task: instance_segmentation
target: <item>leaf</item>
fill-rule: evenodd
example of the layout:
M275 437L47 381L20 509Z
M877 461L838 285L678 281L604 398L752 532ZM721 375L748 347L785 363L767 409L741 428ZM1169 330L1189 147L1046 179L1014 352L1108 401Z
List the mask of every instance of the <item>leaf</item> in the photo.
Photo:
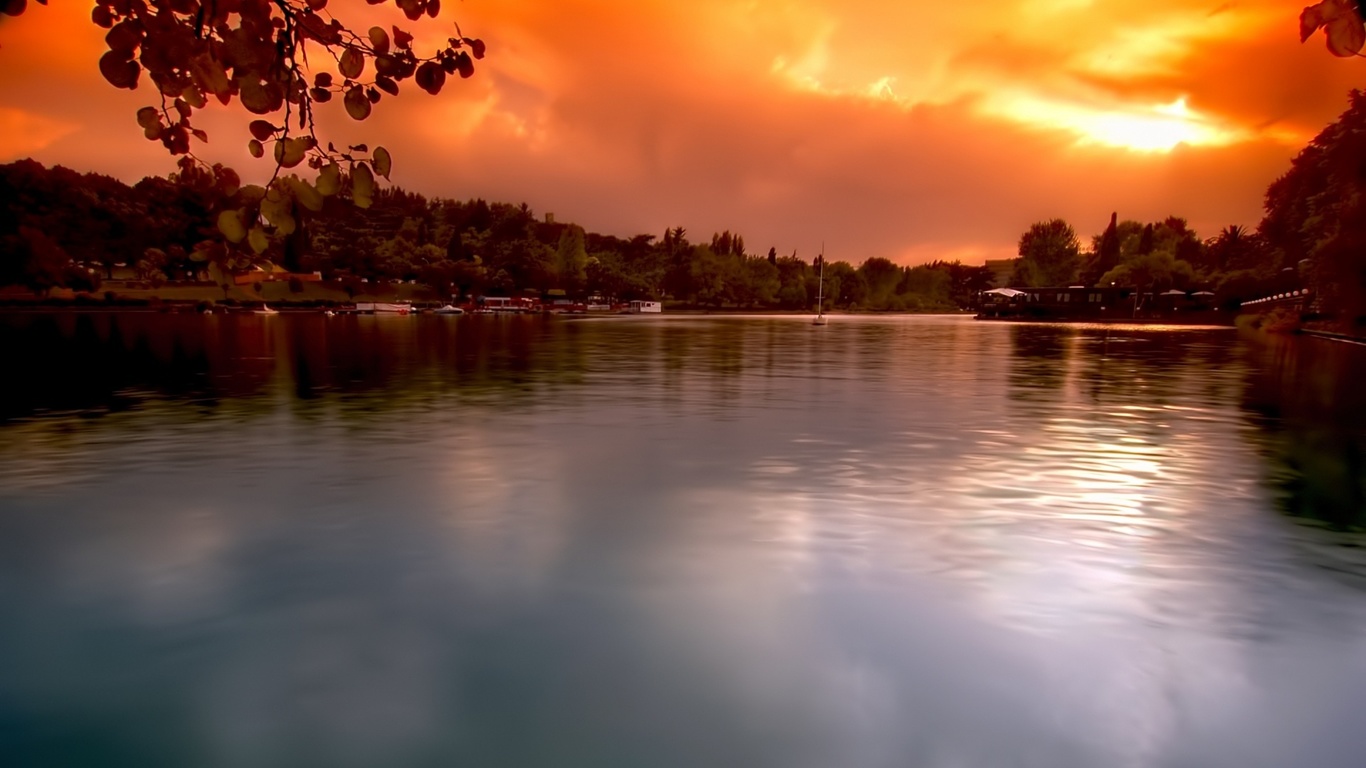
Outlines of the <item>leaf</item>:
M328 0L307 0L307 4L310 9L311 10L316 12L325 9L328 3Z
M1305 7L1300 16L1300 39L1301 43L1306 41L1319 29L1326 23L1323 17L1324 6L1329 4L1325 1L1312 6Z
M181 98L194 109L200 109L207 105L207 101L203 92L196 86L192 84L185 87L181 93Z
M259 185L251 184L242 187L239 191L239 198L246 203L254 203L264 199L267 190Z
M139 125L145 129L158 128L161 123L161 112L154 107L147 106L139 109L137 113L137 121Z
M339 60L339 71L345 78L354 80L360 77L364 70L365 58L360 52L355 49L349 48L344 51Z
M125 53L116 52L111 50L105 53L99 60L99 68L101 73L110 84L116 87L131 90L136 88L141 70L140 66L135 62L130 60Z
M371 104L362 87L353 87L345 93L344 102L347 113L354 119L359 121L367 118L371 111Z
M253 157L258 159L262 157L264 153L264 149L262 144L259 140L251 139L248 144L248 151Z
M287 236L293 233L297 227L297 221L291 214L284 214L274 223L276 228L276 234L283 236Z
M392 165L391 154L383 147L376 147L372 155L372 160L375 172L387 180L389 180Z
M292 197L286 189L284 181L278 179L270 184L264 197L261 201L259 210L262 217L272 224L276 224L281 217L290 213L292 206Z
M467 39L465 41L470 47L473 55L475 59L483 59L487 48L485 44L481 39Z
M241 185L241 181L239 176L233 169L220 166L215 167L217 185L222 194L229 197L237 193Z
M206 53L201 53L190 59L189 64L190 72L195 82L202 90L220 97L220 100L231 93L231 84L221 63Z
M387 53L390 47L390 40L388 34L382 27L374 26L368 32L368 36L375 53L382 55Z
M266 141L278 131L278 127L267 121L261 120L254 120L249 125L249 131L254 138L260 141Z
M269 246L269 239L264 230L260 225L253 227L247 236L247 240L248 244L255 253L260 254L267 250Z
M394 80L385 76L381 75L376 77L375 84L378 88L391 95L396 96L399 94L399 86Z
M1358 53L1366 43L1366 30L1356 6L1356 0L1324 0L1318 4L1304 8L1300 17L1300 32L1301 42L1306 41L1317 29L1324 29L1328 48L1334 55L1342 57L1352 56Z
M331 87L333 80L331 73L325 72L320 72L315 75L314 86L318 88L327 88Z
M456 66L459 73L462 78L470 78L474 73L474 69L473 60L466 52L462 51L456 56Z
M1330 52L1339 57L1347 57L1356 55L1366 43L1366 28L1363 24L1361 17L1357 14L1353 0L1337 0L1341 12L1327 23L1326 28L1327 44Z
M113 17L109 6L97 5L92 11L91 17L93 22L98 26L108 29L113 26ZM10 5L6 2L6 6Z
M274 156L277 163L284 168L293 168L303 161L312 145L311 137L295 137L282 140L276 142L274 150Z
M440 10L440 0L428 0L426 11L427 15L431 18L436 18Z
M319 193L324 196L331 196L337 194L340 190L340 185L341 177L340 168L334 161L326 166L320 171L316 184L316 188Z
M202 142L207 143L208 141L208 133L200 129L191 129L190 133L193 137Z
M332 97L332 92L322 88L315 87L308 90L308 94L313 100L319 103L326 103L330 101Z
M412 34L402 30L395 26L391 26L393 33L394 44L399 48L405 50L410 50L414 38Z
M446 74L440 66L432 62L425 62L416 70L415 82L424 90L433 95L438 94L444 85Z
M120 52L131 58L132 53L139 45L145 35L141 22L131 19L125 19L112 27L105 37L105 41L111 51Z
M246 233L241 214L238 210L225 210L220 213L217 220L217 228L224 237L234 244L239 243L245 238Z
M239 96L244 107L256 114L267 114L279 110L283 104L284 97L283 90L278 83L268 80L263 80L255 74L252 74L238 78Z
M315 212L321 211L324 205L325 199L322 193L307 181L291 174L285 180L290 187L296 201L306 209Z
M363 162L354 164L352 172L352 193L353 201L357 207L368 208L372 205L375 186L373 175L369 167Z

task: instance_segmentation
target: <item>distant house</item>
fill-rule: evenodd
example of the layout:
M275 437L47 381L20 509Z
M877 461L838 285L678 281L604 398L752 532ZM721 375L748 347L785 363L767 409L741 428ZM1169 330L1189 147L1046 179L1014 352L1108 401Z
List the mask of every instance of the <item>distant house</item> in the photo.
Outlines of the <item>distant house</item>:
M244 271L234 273L233 282L237 285L245 285L255 283L286 282L295 277L302 282L319 282L323 279L320 272L302 273L293 273L271 262L262 264L256 265Z

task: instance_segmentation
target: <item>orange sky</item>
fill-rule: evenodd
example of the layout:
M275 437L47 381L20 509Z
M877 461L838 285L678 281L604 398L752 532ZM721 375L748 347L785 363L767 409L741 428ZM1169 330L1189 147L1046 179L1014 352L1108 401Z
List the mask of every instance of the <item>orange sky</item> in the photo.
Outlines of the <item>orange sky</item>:
M1085 238L1103 229L1111 211L1139 220L1184 215L1203 237L1230 223L1257 224L1263 191L1306 140L1345 109L1347 89L1366 83L1366 62L1332 58L1320 39L1298 43L1299 2L1135 0L982 0L934 3L863 0L558 0L466 0L447 4L439 21L402 26L443 39L451 19L489 44L489 54L471 81L453 80L438 98L406 85L402 98L381 103L369 121L354 124L332 103L323 126L328 139L386 144L395 154L394 182L431 195L522 202L593 230L625 236L683 225L695 241L726 228L743 234L750 249L814 255L823 239L830 257L856 262L878 255L909 264L942 257L972 262L1013 255L1018 235L1033 221L1060 215ZM116 92L96 72L104 32L89 22L90 3L56 0L15 19L0 16L0 162L26 157L134 180L172 167L160 145L143 140L133 113L153 98L150 89ZM248 177L266 170L246 154L246 113L218 109L203 123L213 138L202 156L231 163ZM377 13L360 0L331 0L337 15Z

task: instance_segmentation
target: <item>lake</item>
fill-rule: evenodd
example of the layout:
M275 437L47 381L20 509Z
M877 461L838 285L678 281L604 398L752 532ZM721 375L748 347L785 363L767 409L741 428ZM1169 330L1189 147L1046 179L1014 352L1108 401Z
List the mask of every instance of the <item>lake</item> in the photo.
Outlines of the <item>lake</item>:
M1366 756L1366 556L1363 552L1366 348L1310 339L1254 337L1231 329L1091 327L978 323L963 317L835 317L822 329L802 317L325 317L321 315L0 314L0 321L0 750L3 766L718 766L1361 767Z

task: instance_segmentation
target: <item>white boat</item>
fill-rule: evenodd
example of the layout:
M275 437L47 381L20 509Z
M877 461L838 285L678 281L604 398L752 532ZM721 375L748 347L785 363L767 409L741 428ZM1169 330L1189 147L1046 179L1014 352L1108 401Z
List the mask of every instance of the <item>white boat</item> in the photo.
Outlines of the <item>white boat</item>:
M357 313L378 314L389 314L408 315L412 313L412 305L408 302L359 302L355 305Z
M279 314L278 310L269 307L268 305L262 304L260 308L252 310L252 314L263 315L275 315Z
M818 315L813 319L812 324L816 326L822 326L827 325L827 320L823 314L823 274L825 261L822 247L820 259L821 264L818 282Z
M644 313L662 313L662 302L633 300L629 304L626 312L631 314Z
M433 309L434 314L443 315L462 315L466 313L462 308L447 304L434 310Z

